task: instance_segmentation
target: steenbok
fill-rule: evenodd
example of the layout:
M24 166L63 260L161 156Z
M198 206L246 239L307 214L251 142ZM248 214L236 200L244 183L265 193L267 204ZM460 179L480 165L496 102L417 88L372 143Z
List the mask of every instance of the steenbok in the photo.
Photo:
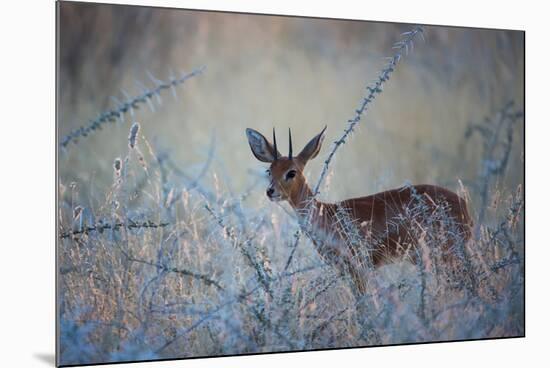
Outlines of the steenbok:
M326 126L321 133L312 138L298 155L293 155L291 134L289 129L289 154L285 157L278 152L274 130L272 143L256 130L248 128L246 133L252 153L258 160L271 164L268 171L270 183L265 193L271 201L287 201L294 210L321 257L330 265L336 266L339 272L350 276L360 295L364 295L366 291L366 267L375 267L404 258L414 262L420 257L419 244L427 244L426 239L434 240L441 248L444 262L451 266L457 258L457 249L464 249L463 245L471 236L472 222L468 213L465 200L450 190L434 185L412 185L386 191L363 197L343 200L337 203L326 203L316 200L304 176L304 169L307 163L319 154L325 135Z

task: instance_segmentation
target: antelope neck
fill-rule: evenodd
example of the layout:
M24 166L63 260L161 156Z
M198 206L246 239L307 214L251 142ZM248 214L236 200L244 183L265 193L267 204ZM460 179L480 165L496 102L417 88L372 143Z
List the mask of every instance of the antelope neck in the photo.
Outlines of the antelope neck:
M316 213L322 207L320 206L329 207L332 205L328 203L324 203L319 201L314 198L313 193L306 182L300 192L292 193L288 201L291 206L299 216L303 216L307 214L308 207L310 203Z

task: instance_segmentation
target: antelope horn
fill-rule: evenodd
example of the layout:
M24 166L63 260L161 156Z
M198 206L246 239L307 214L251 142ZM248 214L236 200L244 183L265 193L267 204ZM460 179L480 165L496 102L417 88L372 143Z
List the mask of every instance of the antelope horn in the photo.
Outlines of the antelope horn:
M289 127L289 153L288 158L292 160L293 156L292 151L292 143L291 130Z
M273 127L273 137L274 153L274 157L276 161L279 158L277 157L278 153L276 139L275 133L275 129Z

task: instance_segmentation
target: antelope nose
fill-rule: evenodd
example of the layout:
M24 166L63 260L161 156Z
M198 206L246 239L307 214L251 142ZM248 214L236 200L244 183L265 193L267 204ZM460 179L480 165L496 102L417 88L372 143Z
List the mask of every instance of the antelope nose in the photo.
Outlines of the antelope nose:
M273 195L274 191L274 189L272 188L268 188L266 192L267 196L270 197Z

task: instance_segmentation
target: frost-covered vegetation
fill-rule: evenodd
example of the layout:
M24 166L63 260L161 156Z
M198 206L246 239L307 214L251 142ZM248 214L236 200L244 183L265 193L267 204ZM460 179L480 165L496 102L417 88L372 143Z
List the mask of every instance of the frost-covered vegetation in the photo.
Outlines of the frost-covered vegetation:
M445 210L424 217L415 230L420 240L415 264L404 261L368 271L368 293L359 298L350 279L322 261L289 206L267 201L264 169L251 155L244 133L244 127L293 126L294 139L307 139L328 122L328 141L339 141L367 81L380 75L374 68L361 71L361 63L376 63L381 71L389 66L376 57L396 55L391 46L410 26L280 18L256 18L243 15L177 13L141 8L115 8L62 4L61 31L71 28L72 33L61 39L61 57L60 112L58 283L59 362L69 364L205 356L513 336L524 335L523 102L522 38L505 32L425 28L426 41L416 40L414 52L400 60L391 80L358 122L353 138L336 145L339 151L324 171L323 160L331 150L327 144L308 176L313 184L321 174L327 178L320 187L320 198L339 200L419 181L443 185L465 196L474 221L473 241L464 245L462 264L467 277L451 278L442 261L440 229L429 228L445 219ZM118 44L109 35L109 42L99 33L76 46L82 32L101 27L132 34ZM191 73L167 72L160 60L208 67ZM146 32L127 32L137 20L166 36L161 42ZM132 82L132 67L141 69L149 82ZM479 75L469 77L470 64L478 61ZM324 49L318 44L319 30L325 30ZM269 60L255 54L255 47L269 53ZM230 34L240 34L246 41L236 42ZM459 57L454 48L471 52ZM299 86L288 82L302 76ZM345 67L342 73L322 74ZM85 25L74 22L85 15ZM133 89L116 93L121 87ZM77 60L80 68L70 67Z

